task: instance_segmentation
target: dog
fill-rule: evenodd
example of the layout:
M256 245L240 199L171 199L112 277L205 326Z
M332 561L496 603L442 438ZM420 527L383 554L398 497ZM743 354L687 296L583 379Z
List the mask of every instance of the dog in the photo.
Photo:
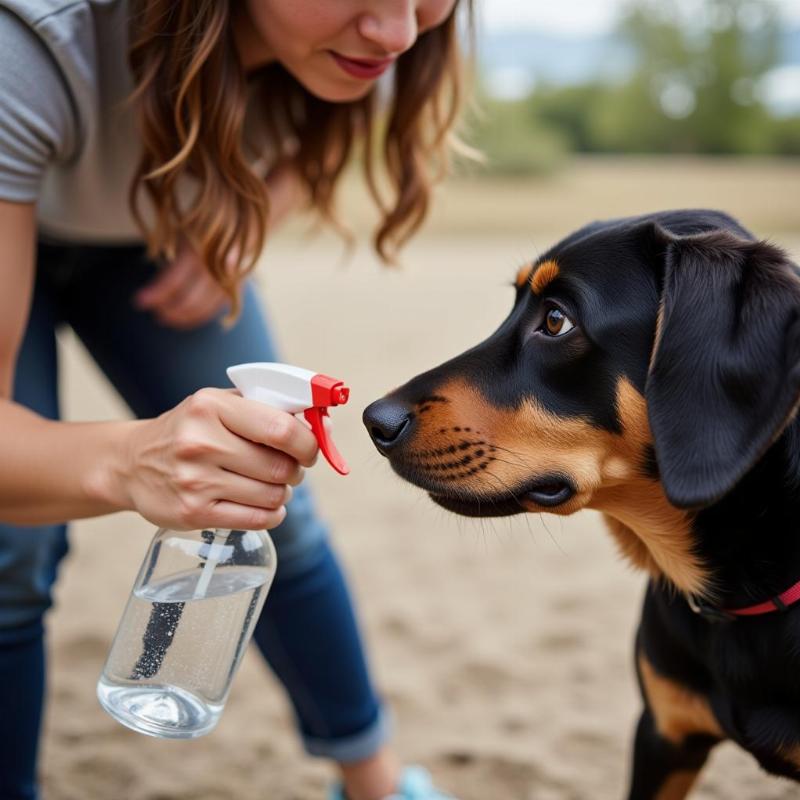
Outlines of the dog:
M758 240L729 215L711 210L676 210L588 224L518 271L514 307L499 328L480 344L417 377L367 407L362 417L373 442L399 476L428 492L435 503L457 514L482 517L543 512L570 514L586 507L601 511L622 555L650 574L635 644L636 668L644 706L635 735L629 800L679 800L688 794L712 747L730 738L751 753L767 771L800 781L800 601L800 510L800 423L795 415L800 399L800 270L780 248Z

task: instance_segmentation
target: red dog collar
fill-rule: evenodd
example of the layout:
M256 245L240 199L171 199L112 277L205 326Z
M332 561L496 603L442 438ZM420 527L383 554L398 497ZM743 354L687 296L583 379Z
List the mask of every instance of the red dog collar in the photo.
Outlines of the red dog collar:
M728 609L728 613L737 616L752 616L759 615L776 611L785 611L792 605L800 600L800 580L791 587L779 595L771 599L761 603L744 608L732 609Z
M791 606L800 601L800 581L799 581L782 593L764 602L746 607L731 609L727 609L714 606L690 596L686 599L691 609L702 616L716 621L731 620L741 616L756 616L778 611L785 612Z

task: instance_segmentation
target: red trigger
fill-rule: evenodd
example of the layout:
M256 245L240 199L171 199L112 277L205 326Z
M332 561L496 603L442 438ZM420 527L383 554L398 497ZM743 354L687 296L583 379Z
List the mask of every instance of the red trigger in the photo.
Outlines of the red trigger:
M309 407L304 412L304 417L309 423L323 454L331 466L340 474L345 475L349 473L349 468L330 437L326 428L323 422L323 416L328 416L327 408L323 407Z

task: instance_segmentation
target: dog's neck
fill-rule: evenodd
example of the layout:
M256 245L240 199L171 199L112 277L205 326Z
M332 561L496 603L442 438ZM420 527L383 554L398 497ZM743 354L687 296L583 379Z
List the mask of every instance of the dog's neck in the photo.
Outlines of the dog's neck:
M734 608L750 605L778 595L800 580L800 423L795 419L760 461L723 500L697 514L693 526L698 553L713 572L713 578L720 605Z
M684 512L669 504L658 481L641 477L597 492L590 506L604 512L610 530L624 556L657 579L666 579L682 593L696 595L723 607L735 608L744 607L766 600L786 590L800 579L800 422L794 421L749 474L721 501L697 513Z
M709 598L713 595L713 574L696 551L692 523L692 515L673 506L668 502L660 482L649 477L639 476L624 482L600 489L594 493L590 507L603 512L609 529L623 556L636 566L647 571L656 580L667 580L684 593Z

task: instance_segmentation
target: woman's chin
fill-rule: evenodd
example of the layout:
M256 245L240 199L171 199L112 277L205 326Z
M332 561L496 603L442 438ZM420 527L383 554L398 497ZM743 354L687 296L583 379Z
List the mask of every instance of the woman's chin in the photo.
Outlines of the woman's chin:
M362 99L369 94L375 85L375 81L359 80L345 78L340 79L327 76L323 77L315 76L305 79L296 75L299 81L307 91L324 102L339 103L355 102Z

